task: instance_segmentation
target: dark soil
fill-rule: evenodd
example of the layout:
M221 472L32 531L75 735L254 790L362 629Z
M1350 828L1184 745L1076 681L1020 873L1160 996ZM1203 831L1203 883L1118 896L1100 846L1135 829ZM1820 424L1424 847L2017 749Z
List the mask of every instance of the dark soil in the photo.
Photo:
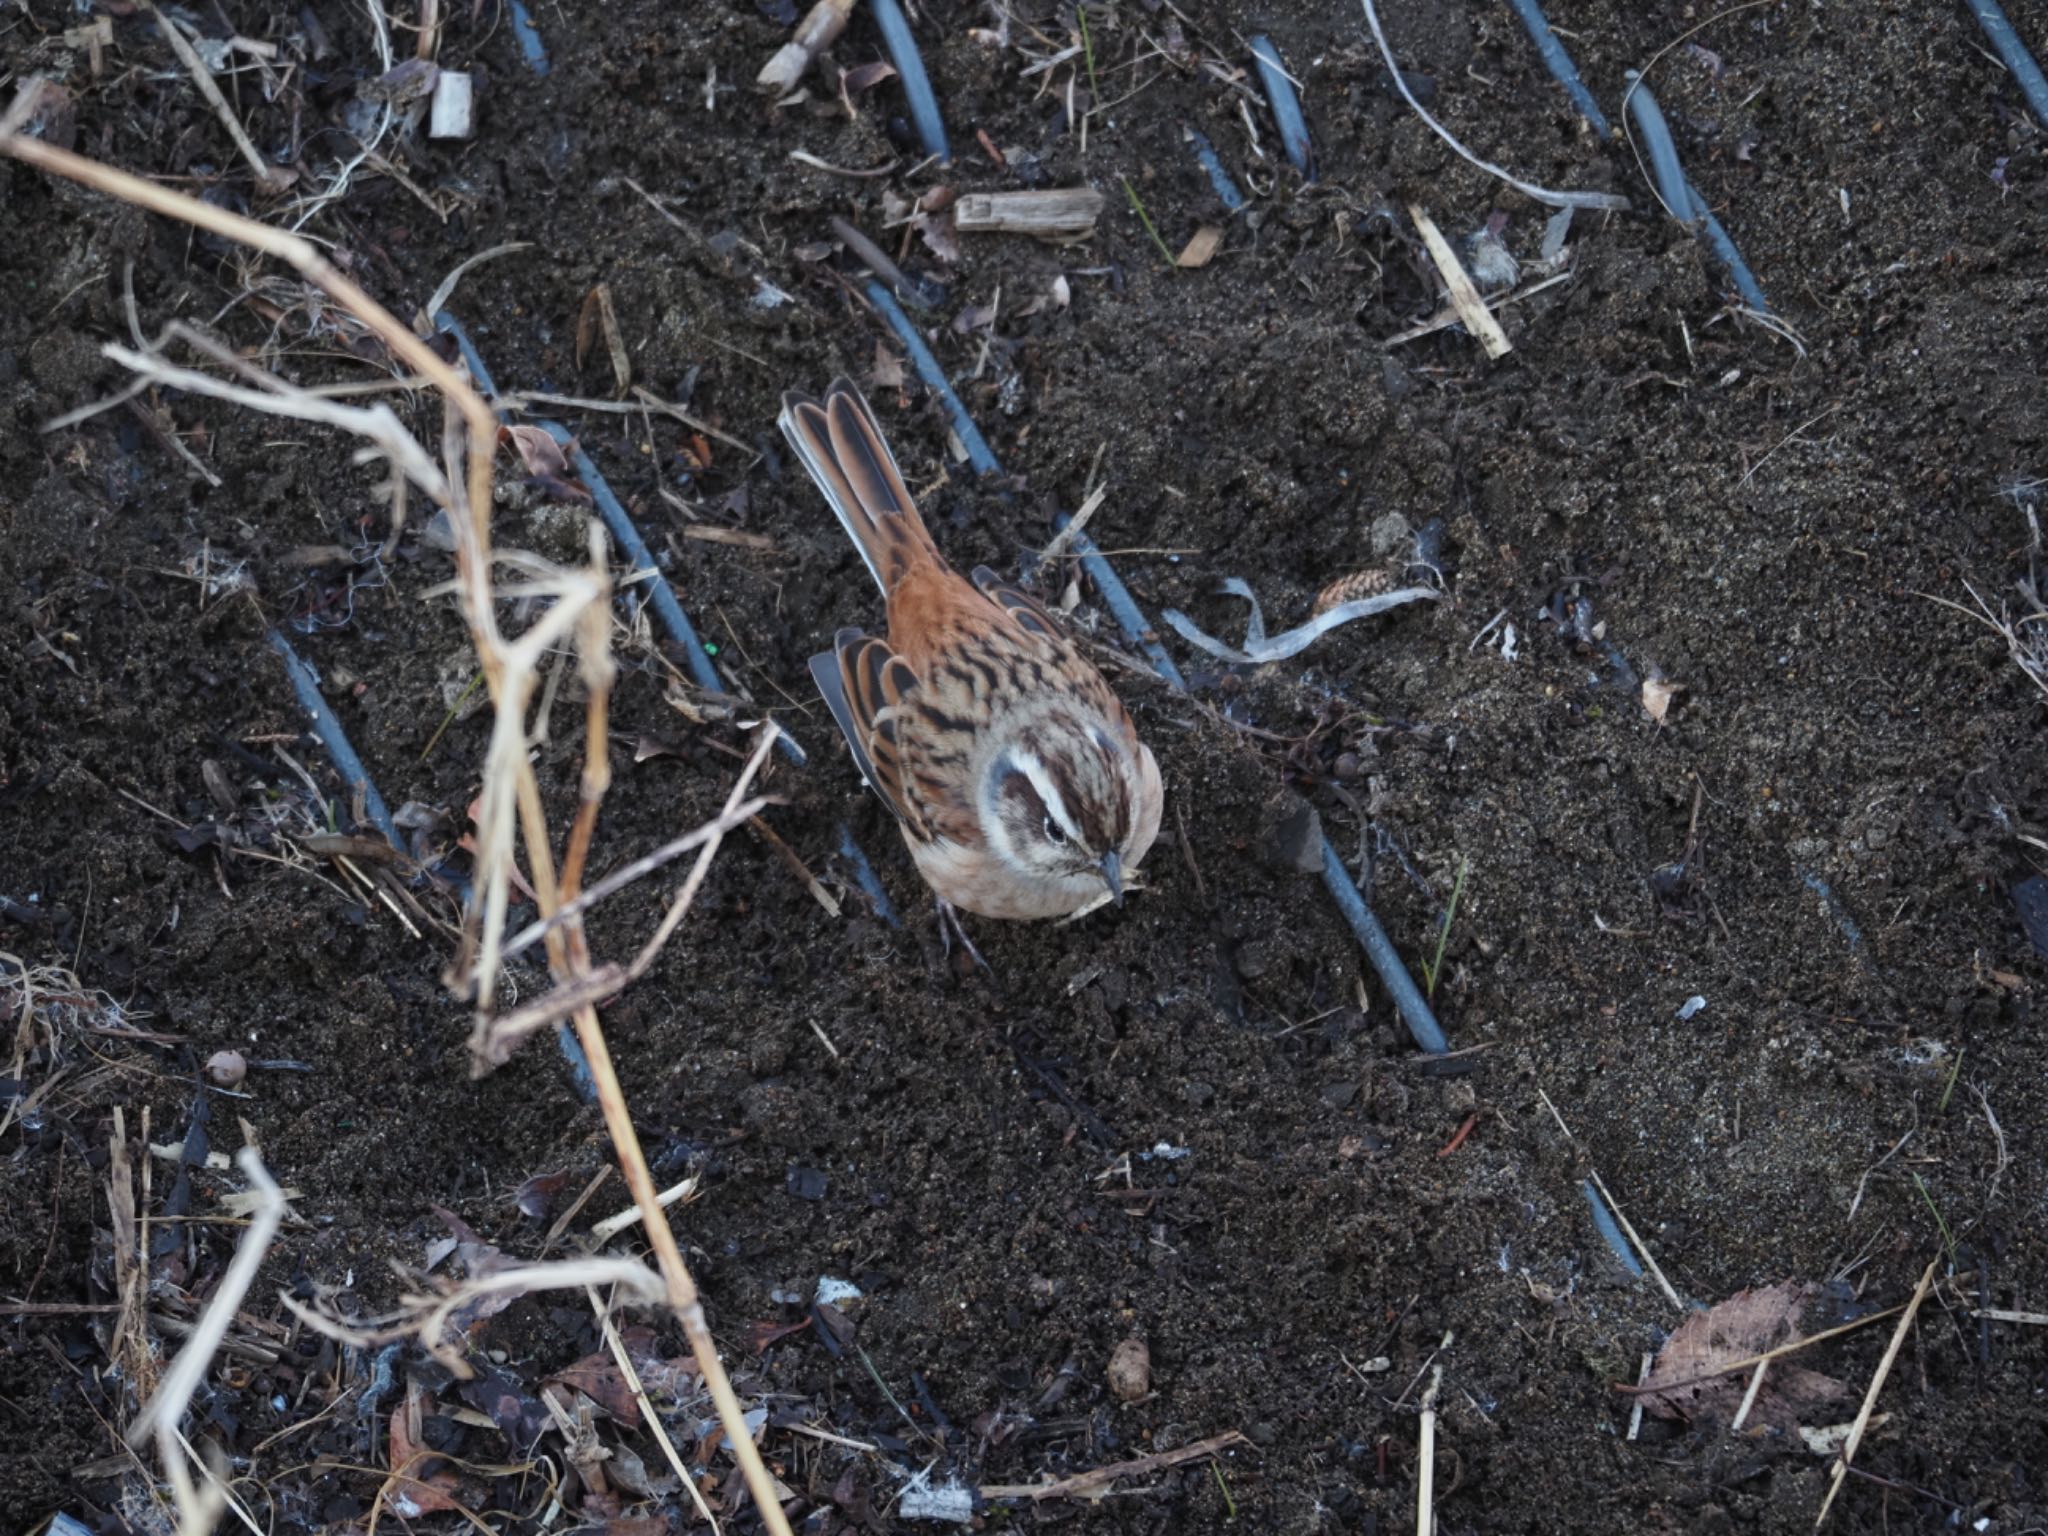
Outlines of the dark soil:
M1090 8L1101 112L1082 143L1062 115L1084 61L1018 74L1074 39L1070 10L1031 0L991 47L998 7L928 3L918 26L958 160L914 169L897 81L776 111L750 89L789 18L754 0L538 7L553 73L533 76L494 7L451 6L442 64L478 70L479 132L466 146L392 137L334 198L305 227L405 317L466 257L517 239L454 295L501 387L613 394L603 343L577 361L584 295L609 283L637 380L767 455L759 462L661 416L565 415L631 506L732 681L781 714L811 756L772 775L774 829L844 900L832 920L764 842L736 837L654 972L604 1011L649 1155L706 1183L678 1223L744 1396L883 1452L765 1432L808 1531L895 1529L900 1466L992 1484L1066 1475L1238 1429L1250 1443L1086 1503L988 1509L987 1525L1159 1531L1409 1529L1424 1363L1443 1365L1437 1507L1445 1531L1808 1530L1828 1465L1785 1434L1651 1421L1631 1444L1623 1383L1681 1314L1601 1243L1580 1185L1596 1169L1680 1294L1706 1304L1764 1282L1841 1280L1807 1325L1903 1301L1930 1260L1949 1276L1909 1333L1833 1519L1837 1530L2027 1530L2048 1521L2048 1331L1967 1312L2048 1307L2041 959L2010 892L2048 861L2044 700L1990 629L1935 601L2009 603L2026 563L2025 483L2048 462L2037 372L2048 341L2048 169L2041 134L1961 6L1755 4L1659 54L1705 13L1589 0L1557 17L1603 104L1648 61L1685 161L1804 348L1730 312L1712 255L1653 207L1630 147L1585 133L1505 6L1387 3L1399 57L1472 148L1543 184L1624 190L1638 211L1575 220L1573 278L1502 312L1515 352L1492 365L1460 330L1385 347L1438 302L1406 203L1460 239L1502 209L1510 248L1533 258L1546 212L1453 158L1397 100L1355 8ZM109 1039L104 1005L42 1003L0 1133L0 1525L164 1529L117 1437L136 1407L102 1310L114 1298L107 1169L113 1127L235 1151L243 1119L297 1208L244 1311L271 1358L228 1363L194 1414L265 1530L368 1529L406 1382L459 1399L416 1351L379 1399L368 1360L299 1333L278 1289L364 1315L391 1308L452 1213L519 1258L609 1158L601 1125L546 1042L473 1082L443 934L414 935L329 866L264 861L311 799L287 754L350 816L264 633L292 634L389 800L444 810L451 841L476 793L488 716L442 721L473 668L442 552L414 529L379 563L387 507L336 434L169 392L49 434L48 419L117 389L129 268L142 328L204 322L306 383L389 377L283 268L0 161L0 1005L20 1009L20 966L62 969L170 1043ZM1113 668L1163 766L1171 805L1142 896L1072 927L974 927L998 984L953 969L908 861L811 700L803 659L880 606L843 537L773 438L781 391L864 378L949 556L1015 570L1099 471L1109 496L1090 528L1144 603L1237 639L1244 605L1211 589L1241 575L1284 628L1330 579L1383 562L1389 515L1446 523L1447 598L1341 629L1292 662L1233 676L1171 639L1195 696ZM120 14L96 77L68 3L7 8L0 69L64 82L81 152L286 223L355 155L341 125L378 60L364 7L319 1L320 59L291 7L196 6L199 30L272 39L296 66L275 101L248 70L229 83L256 143L302 175L269 201L149 21ZM1086 183L1107 194L1100 229L1078 248L964 234L952 264L912 237L901 260L948 285L934 345L1021 494L976 484L830 238L835 213L897 250L884 196ZM745 736L670 708L665 663L625 645L596 866L610 869L707 817L727 794ZM1434 1002L1460 1058L1421 1060L1319 882L1269 859L1266 832L1294 794L1313 802L1415 970L1431 958L1460 874ZM561 1446L442 1416L431 1427L491 1530L538 1529ZM580 1294L522 1300L473 1339L517 1392L599 1346ZM1223 81L1264 29L1303 82L1322 180L1288 168L1263 100ZM203 1220L163 1228L151 1307L184 1317L212 1291L241 1229ZM1182 132L1204 130L1253 198L1207 268L1170 272L1125 198L1126 181L1172 248L1223 213ZM796 1323L820 1273L858 1282L858 1355L806 1328L757 1351L752 1325ZM506 460L498 540L560 557L578 538ZM1848 1389L1808 1423L1851 1419L1891 1332L1887 1322L1805 1357ZM538 756L560 826L576 797L581 693L571 672ZM212 1213L239 1175L157 1161L150 1214ZM601 910L595 949L622 958L650 932L668 887L648 882ZM843 876L840 822L869 850L906 923L892 931ZM1126 1336L1150 1345L1152 1394L1120 1404L1103 1373ZM223 1047L269 1062L234 1097L201 1088L200 1063ZM697 1528L674 1492L623 1504L649 1531ZM567 1173L542 1220L514 1207L522 1180ZM836 50L845 67L882 56L865 10ZM687 539L684 506L769 548ZM572 1485L553 1530L606 1522ZM1121 645L1085 582L1074 622ZM432 443L438 403L387 395ZM626 1202L615 1175L568 1232ZM1637 681L1683 685L1659 724ZM601 1431L661 1468L645 1432Z

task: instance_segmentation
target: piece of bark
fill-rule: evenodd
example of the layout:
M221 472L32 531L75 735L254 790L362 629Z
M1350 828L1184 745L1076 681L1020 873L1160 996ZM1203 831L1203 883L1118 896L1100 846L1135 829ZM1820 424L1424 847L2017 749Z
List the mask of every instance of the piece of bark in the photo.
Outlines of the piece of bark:
M1092 233L1105 201L1101 193L1086 187L1035 191L962 194L955 206L955 227L962 233L1017 233L1050 240L1065 240Z

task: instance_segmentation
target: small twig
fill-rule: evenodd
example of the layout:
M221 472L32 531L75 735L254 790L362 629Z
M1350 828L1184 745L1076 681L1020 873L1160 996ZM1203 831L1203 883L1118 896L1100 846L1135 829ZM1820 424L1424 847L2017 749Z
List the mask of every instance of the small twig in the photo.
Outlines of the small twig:
M144 6L162 34L191 74L201 94L208 102L228 132L237 149L252 168L260 185L271 191L282 191L293 178L267 162L247 134L204 62L176 24L164 16L152 0L144 0Z
M1074 540L1082 535L1088 522L1106 499L1106 486L1098 485L1089 495L1065 526L1059 529L1040 553L1041 560L1057 559Z
M1903 1308L1899 1323L1873 1377L1858 1414L1843 1445L1832 1474L1831 1484L1815 1523L1816 1531L1824 1525L1833 1503L1846 1478L1884 1383L1916 1315L1931 1287L1940 1260L1936 1259L1927 1266L1912 1296Z
M1437 1416L1436 1403L1441 1389L1444 1367L1440 1364L1434 1367L1429 1384L1422 1397L1418 1443L1418 1477L1416 1503L1416 1536L1432 1536L1435 1529L1434 1512L1434 1469Z
M642 1420L655 1436L672 1470L687 1490L700 1515L709 1525L714 1536L719 1536L720 1524L707 1504L696 1480L687 1469L660 1416L655 1410L613 1320L611 1308L601 1303L595 1287L586 1287L586 1293L600 1322L606 1344L640 1410Z
M1644 1399L1639 1395L1632 1404L1626 1439L1631 1442L1636 1441L1639 1435L1644 1411ZM1653 1352L1644 1352L1641 1357L1637 1386L1639 1390L1646 1385L1653 1368L1655 1357Z
M1022 1499L1037 1503L1052 1499L1096 1496L1122 1478L1162 1470L1219 1453L1234 1446L1250 1443L1242 1433L1233 1430L1169 1451L1152 1454L1042 1484L984 1485L978 1490L984 1499Z
M1741 1430L1756 1402L1769 1367L1769 1361L1760 1359L1755 1366L1747 1388L1736 1413L1728 1426L1731 1434ZM1638 1398L1636 1407L1641 1408L1642 1400Z
M186 1457L178 1448L177 1423L184 1416L273 1242L287 1208L284 1196L251 1146L242 1148L236 1162L261 1200L209 1303L148 1404L126 1430L125 1441L134 1447L154 1433L162 1468L171 1484L180 1519L180 1536L210 1532L226 1501L217 1484L202 1495L192 1482Z
M596 1223L590 1234L593 1242L601 1247L622 1233L641 1223L644 1214L636 1205ZM688 1203L696 1198L701 1181L694 1174L658 1194L657 1201L664 1209L679 1202Z
M1592 1167L1588 1152L1588 1175L1668 1300L1683 1314L1687 1310L1684 1303L1598 1174ZM1538 1086L1538 1095L1568 1140L1576 1146L1580 1144L1545 1091Z
M1512 344L1479 295L1463 265L1433 220L1416 204L1409 204L1408 212L1445 284L1452 305L1467 328L1480 342L1487 358L1497 359L1512 350Z
M801 858L766 822L757 815L747 818L746 825L764 840L829 916L836 919L842 915L839 903L822 885Z

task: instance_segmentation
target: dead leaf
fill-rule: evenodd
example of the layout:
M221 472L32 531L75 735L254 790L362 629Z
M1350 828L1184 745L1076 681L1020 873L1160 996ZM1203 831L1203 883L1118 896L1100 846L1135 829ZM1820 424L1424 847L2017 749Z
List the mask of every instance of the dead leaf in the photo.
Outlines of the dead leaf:
M588 1397L628 1429L635 1428L640 1424L640 1414L636 1398L613 1357L608 1353L592 1353L547 1378L547 1383L572 1388Z
M1176 265L1185 269L1198 269L1207 265L1221 245L1225 230L1218 226L1204 225L1199 228L1176 259Z
M957 263L962 257L954 227L952 214L949 208L940 212L920 212L910 221L925 244L940 261L950 264Z
M445 1468L422 1477L410 1474L423 1472L428 1463L438 1458L416 1440L417 1419L433 1412L433 1398L423 1395L410 1397L402 1408L390 1416L388 1443L388 1465L391 1475L387 1491L393 1511L408 1520L432 1513L461 1509L461 1505L450 1493L459 1485L456 1475Z
M888 61L875 61L846 70L841 77L841 94L860 94L885 81L896 76L897 71Z
M894 354L881 340L876 339L874 360L867 383L876 390L902 390L907 382L907 374L903 360Z
M587 505L594 504L591 494L571 471L563 446L541 427L522 424L499 427L498 442L501 447L509 444L518 456L526 473L550 494L560 499Z
M1665 720L1672 703L1678 695L1686 691L1685 685L1675 684L1660 677L1645 678L1641 686L1641 700L1646 711L1656 723L1662 724Z
M1741 1403L1754 1368L1729 1371L1728 1367L1799 1338L1798 1320L1815 1288L1795 1281L1741 1291L1706 1311L1694 1313L1674 1331L1659 1354L1639 1400L1648 1411L1661 1417L1731 1422ZM1792 1432L1812 1408L1844 1398L1848 1391L1840 1381L1779 1359L1772 1360L1747 1422Z

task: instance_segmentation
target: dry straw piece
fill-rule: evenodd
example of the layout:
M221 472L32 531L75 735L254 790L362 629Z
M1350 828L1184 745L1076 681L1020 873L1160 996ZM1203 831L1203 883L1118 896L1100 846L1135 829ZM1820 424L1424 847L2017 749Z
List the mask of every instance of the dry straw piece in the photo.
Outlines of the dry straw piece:
M376 439L393 463L395 480L408 478L450 515L457 571L455 586L496 713L478 822L478 885L483 898L466 913L464 943L448 979L475 999L480 1027L489 1024L518 826L540 914L549 919L579 891L598 803L608 785L605 732L612 666L607 648L609 577L595 533L591 566L564 571L528 556L493 554L489 524L497 421L491 409L461 373L322 256L310 241L25 135L21 130L46 90L43 80L30 78L0 123L0 153L154 213L190 224L285 262L359 320L399 362L439 390L445 405L441 473L424 450ZM714 1343L697 1289L666 1220L605 1041L588 980L593 969L580 920L572 919L546 934L545 945L555 981L574 996L572 1014L611 1139L658 1259L666 1300L680 1321L749 1489L770 1532L786 1536L791 1529ZM536 775L527 755L524 717L546 649L573 634L588 695L583 791L559 876ZM179 1458L168 1392L137 1425L155 1427L167 1474L187 1508L191 1469ZM686 912L721 837L714 832L652 944L633 962L637 975ZM513 642L500 631L495 605L502 596L553 599L541 617ZM214 1347L196 1335L180 1355L202 1373ZM262 394L308 406L322 403L273 379ZM493 587L493 572L502 562L527 579L503 591Z

